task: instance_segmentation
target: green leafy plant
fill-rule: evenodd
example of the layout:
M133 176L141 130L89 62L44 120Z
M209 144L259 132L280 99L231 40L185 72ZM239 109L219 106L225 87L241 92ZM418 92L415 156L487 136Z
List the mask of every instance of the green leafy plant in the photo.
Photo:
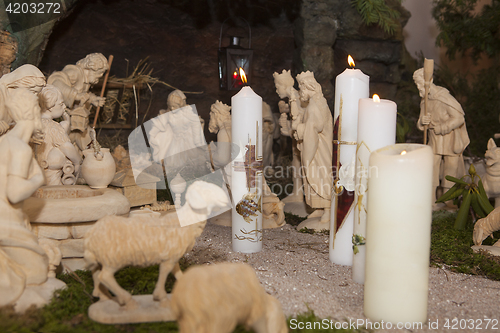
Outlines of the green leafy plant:
M359 249L358 246L365 245L366 245L366 241L365 237L361 236L362 235L354 234L352 238L353 250L353 254L355 254L359 253Z
M402 114L398 112L397 114L398 120L396 124L396 142L400 143L404 143L406 142L406 138L407 134L411 131L410 125L406 119Z
M492 59L500 54L500 26L498 23L500 20L500 0L492 0L490 4L484 6L480 12L475 11L478 0L434 0L432 14L437 23L438 27L440 31L436 39L436 44L448 48L446 53L449 58L453 59L456 53L464 54L469 51L474 62L478 60L481 54L485 54Z
M454 226L458 230L465 230L467 220L470 210L474 220L475 218L474 214L482 218L486 217L494 208L490 203L483 186L481 178L476 172L474 165L472 163L469 169L469 174L464 176L459 179L448 175L445 178L450 181L456 183L436 201L438 203L453 200L456 205L462 197L462 201L458 211Z
M400 16L400 12L392 8L387 5L385 0L352 0L352 5L355 7L362 17L363 20L366 25L370 25L375 23L384 30L387 34L393 35L395 32L398 26L397 20Z
M488 140L497 132L498 122L498 107L500 100L500 24L500 0L491 0L484 6L484 1L472 0L433 0L433 7L432 14L437 24L439 31L436 41L436 45L445 47L447 57L452 60L458 55L463 56L464 61L469 59L476 63L481 59L483 69L479 71L467 72L454 68L442 66L435 71L434 82L450 90L452 94L461 104L465 112L466 123L471 143L468 149L468 154L479 156L483 154ZM482 60L487 57L489 58L487 62Z

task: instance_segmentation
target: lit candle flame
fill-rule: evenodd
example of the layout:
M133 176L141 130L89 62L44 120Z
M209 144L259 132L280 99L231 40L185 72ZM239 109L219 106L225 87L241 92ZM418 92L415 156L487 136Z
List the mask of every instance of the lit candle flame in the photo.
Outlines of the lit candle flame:
M380 97L376 94L374 94L373 97L373 101L377 103L380 103Z
M355 63L353 59L349 54L348 57L348 63L351 67L355 67Z
M408 152L405 150L404 150L400 153L400 155L404 155Z
M239 74L241 78L241 80L245 85L247 82L247 78L245 72L242 67L239 67Z

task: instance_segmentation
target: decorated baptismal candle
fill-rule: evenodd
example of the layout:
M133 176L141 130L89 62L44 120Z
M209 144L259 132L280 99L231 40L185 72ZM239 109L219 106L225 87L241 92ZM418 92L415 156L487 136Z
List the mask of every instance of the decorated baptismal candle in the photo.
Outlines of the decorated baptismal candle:
M431 146L416 144L396 144L379 149L371 153L369 167L366 243L366 253L364 297L364 315L373 321L387 321L393 323L404 322L425 322L427 317L429 262L432 213L432 198L433 152Z
M397 105L392 101L383 99L381 100L378 95L374 95L373 98L364 98L359 100L358 127L358 140L356 154L356 169L354 223L353 230L353 265L352 272L354 281L363 284L365 277L365 259L366 247L364 246L366 237L366 230L367 198L369 194L368 188L369 158L371 152L383 147L395 144L396 130Z
M239 93L232 97L232 143L238 145L240 150L238 156L232 163L232 171L231 188L233 201L232 216L232 247L235 252L252 253L261 251L262 247L262 195L263 173L262 146L262 98L255 93L249 86L242 88Z
M352 265L353 255L352 242L354 214L355 157L356 153L358 118L358 103L360 99L369 97L369 77L358 69L347 69L337 77L335 88L334 123L333 169L336 174L334 181L334 194L332 198L330 226L330 235L329 258L334 263L344 265ZM354 66L354 62L350 56L350 66Z

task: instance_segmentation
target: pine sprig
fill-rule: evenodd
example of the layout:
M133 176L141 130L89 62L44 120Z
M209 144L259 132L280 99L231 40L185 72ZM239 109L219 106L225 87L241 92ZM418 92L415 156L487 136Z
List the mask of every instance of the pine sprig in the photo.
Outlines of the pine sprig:
M494 57L500 55L500 0L492 0L491 5L485 5L479 14L474 11L477 4L478 0L434 0L432 14L437 23L440 32L436 39L436 45L447 47L447 56L452 60L457 53L465 54L468 50L473 60L477 61L483 52L490 57Z
M394 35L395 32L398 26L397 20L400 16L400 12L392 8L387 5L385 0L351 0L352 4L360 14L363 20L366 25L376 24L386 32L387 34Z

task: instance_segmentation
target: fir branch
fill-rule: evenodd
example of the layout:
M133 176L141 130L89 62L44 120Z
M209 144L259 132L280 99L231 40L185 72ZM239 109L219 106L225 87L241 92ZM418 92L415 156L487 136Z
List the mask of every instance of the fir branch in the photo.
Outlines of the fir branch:
M478 0L434 0L432 14L437 23L440 32L436 39L436 45L447 47L447 56L452 60L457 53L464 54L469 51L473 60L476 61L483 52L491 58L500 55L500 0L492 0L491 5L485 5L480 13L475 13L475 8L477 4Z
M400 16L400 12L392 8L387 5L385 0L351 0L352 4L360 14L363 20L366 25L376 24L386 32L387 34L394 35L395 32L398 26L397 20Z

